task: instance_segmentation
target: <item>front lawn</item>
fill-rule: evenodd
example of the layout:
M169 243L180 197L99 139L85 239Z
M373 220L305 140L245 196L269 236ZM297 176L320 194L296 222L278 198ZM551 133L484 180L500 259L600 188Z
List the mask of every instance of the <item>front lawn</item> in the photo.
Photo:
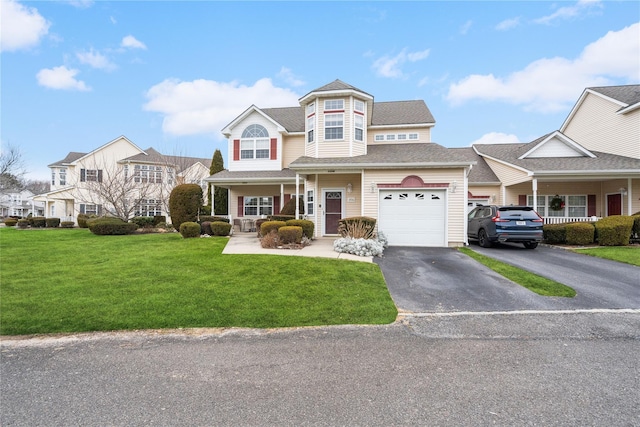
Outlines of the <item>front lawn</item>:
M585 249L575 249L575 252L625 263L637 266L640 266L640 247L636 246L601 246L601 247Z
M397 312L378 265L340 260L272 255L221 255L227 237L184 239L177 233L116 236L97 236L84 229L21 230L2 228L0 232L0 335L168 328L219 327L252 327L259 328L346 324L382 324L394 322Z

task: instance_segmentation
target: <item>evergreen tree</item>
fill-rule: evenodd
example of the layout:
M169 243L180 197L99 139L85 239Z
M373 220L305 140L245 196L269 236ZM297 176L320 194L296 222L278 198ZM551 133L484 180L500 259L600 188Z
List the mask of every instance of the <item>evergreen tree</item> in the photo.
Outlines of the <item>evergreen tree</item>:
M228 191L227 189L214 186L213 198L214 202L214 211L213 215L224 215L228 214ZM211 175L224 170L224 161L220 150L216 149L214 153L209 171ZM208 189L210 195L211 193L211 188L212 184L210 184ZM211 206L211 200L209 200L209 206Z

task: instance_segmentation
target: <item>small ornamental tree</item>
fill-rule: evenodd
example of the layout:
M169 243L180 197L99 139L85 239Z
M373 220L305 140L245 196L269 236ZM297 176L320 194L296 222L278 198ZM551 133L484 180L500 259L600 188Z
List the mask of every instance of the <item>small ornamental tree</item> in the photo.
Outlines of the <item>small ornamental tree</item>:
M203 196L201 187L196 184L182 184L175 187L171 192L169 200L169 212L172 223L176 230L180 230L180 225L184 222L197 222L199 210L203 203Z
M285 216L295 216L295 197L290 198L284 205L280 212L280 215ZM304 215L305 211L304 210L304 201L301 196L299 199L299 205L298 207L300 215Z

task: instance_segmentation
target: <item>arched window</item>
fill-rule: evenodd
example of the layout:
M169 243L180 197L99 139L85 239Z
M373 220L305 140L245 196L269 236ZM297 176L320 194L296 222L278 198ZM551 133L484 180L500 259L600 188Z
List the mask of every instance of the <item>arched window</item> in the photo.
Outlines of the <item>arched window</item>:
M250 124L242 133L240 144L240 159L270 159L270 145L269 134L266 128L258 124Z

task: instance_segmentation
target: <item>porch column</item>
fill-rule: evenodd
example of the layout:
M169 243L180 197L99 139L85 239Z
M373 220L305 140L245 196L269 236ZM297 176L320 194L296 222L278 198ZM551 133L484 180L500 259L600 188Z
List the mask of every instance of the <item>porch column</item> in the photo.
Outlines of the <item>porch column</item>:
M280 184L280 204L279 208L281 211L284 205L284 184Z
M632 179L628 177L627 192L627 215L632 215L632 198L633 194L632 189Z
M533 207L536 212L537 212L537 196L538 186L538 182L536 178L534 178L532 182L533 196Z
M211 211L210 213L212 216L215 215L215 201L213 196L215 193L215 189L214 185L209 185L208 188L208 195L211 206Z
M507 204L506 197L506 188L502 183L501 188L501 198L502 202L501 203L502 205L506 205Z
M295 219L299 219L299 177L300 179L299 173L296 173L295 196Z

